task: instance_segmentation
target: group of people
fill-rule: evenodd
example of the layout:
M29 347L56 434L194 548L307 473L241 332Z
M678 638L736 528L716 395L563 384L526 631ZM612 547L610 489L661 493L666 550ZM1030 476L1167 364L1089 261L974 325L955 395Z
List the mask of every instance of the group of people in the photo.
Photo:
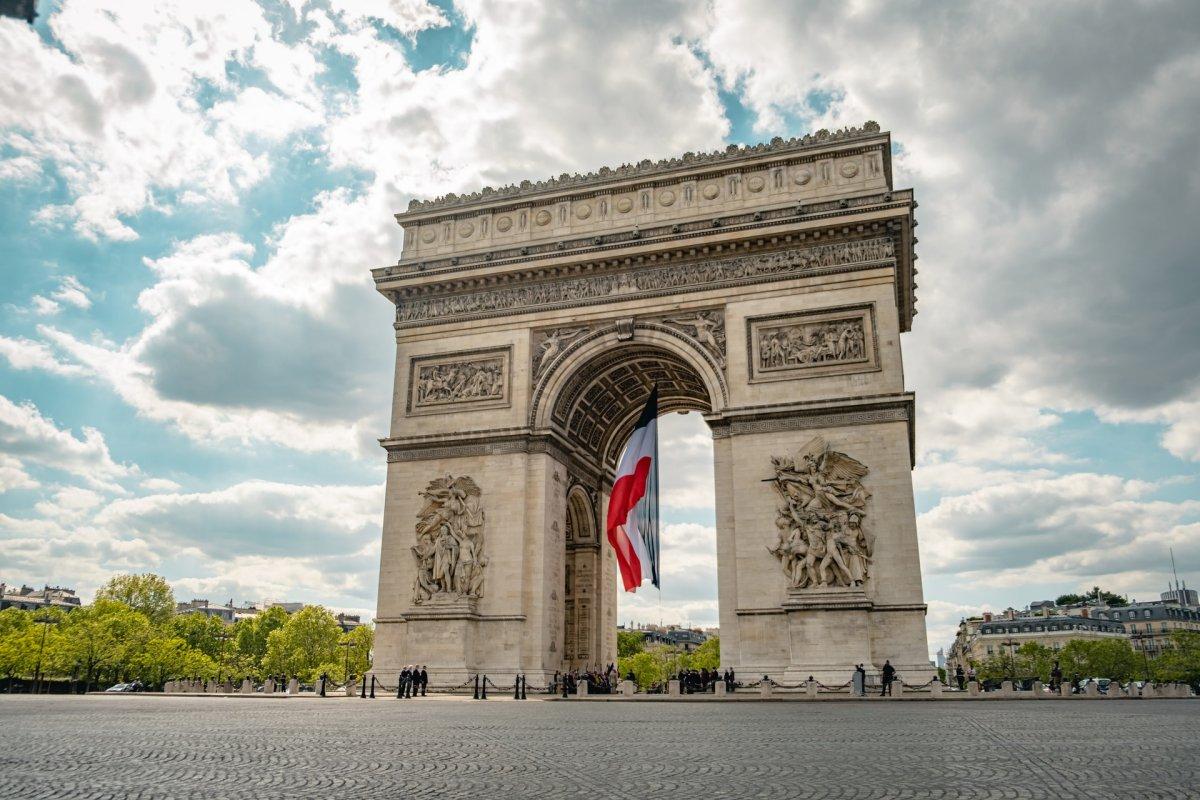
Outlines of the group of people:
M589 694L606 694L613 693L617 690L618 676L616 665L610 662L602 671L598 665L591 669L581 670L577 669L563 673L556 671L549 690L553 694L558 694L565 689L568 694L575 694L580 682L586 682Z
M736 685L734 669L728 669L721 673L714 669L701 668L700 670L691 669L680 672L676 677L680 684L680 691L685 694L706 693L715 693L718 681L724 683L727 692L732 692Z
M419 696L425 697L429 679L425 666L409 665L399 672L397 692L397 697L406 698Z
M896 669L890 664L890 660L886 660L880 671L880 696L892 696L892 685L897 679ZM864 696L867 691L867 675L864 664L860 663L856 665L851 681L852 691L856 696Z

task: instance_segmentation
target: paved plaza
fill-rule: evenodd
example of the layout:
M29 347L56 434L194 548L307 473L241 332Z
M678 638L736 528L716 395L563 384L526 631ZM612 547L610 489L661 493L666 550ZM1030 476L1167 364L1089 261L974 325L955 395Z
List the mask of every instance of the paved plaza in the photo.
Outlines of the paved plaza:
M0 796L8 800L128 798L543 798L855 798L1200 798L1200 766L1195 747L1200 701L929 703L598 703L439 699L411 700L116 697L11 697L0 697L4 744L0 756Z

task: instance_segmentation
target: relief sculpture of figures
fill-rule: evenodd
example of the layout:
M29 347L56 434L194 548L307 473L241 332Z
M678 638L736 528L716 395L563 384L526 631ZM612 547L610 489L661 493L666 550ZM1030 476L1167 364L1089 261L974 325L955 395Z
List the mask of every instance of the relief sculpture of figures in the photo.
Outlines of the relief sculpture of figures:
M689 335L712 354L721 368L725 368L726 339L725 335L724 314L719 311L712 310L695 312L692 316L677 318L668 318L666 322L685 329Z
M544 368L550 364L570 343L580 335L588 331L588 327L577 327L573 328L559 328L540 333L535 343L533 355L533 375L535 380L540 376Z
M762 329L759 335L759 368L766 370L834 362L853 361L866 357L865 335L863 321L857 318L815 323L799 324Z
M776 477L769 479L778 496L776 524L779 533L776 545L767 549L779 559L791 588L843 587L860 588L868 578L875 537L866 528L868 493L861 483L869 468L847 455L830 449L822 437L816 437L794 456L771 458Z
M488 561L484 551L484 513L480 505L481 489L470 477L448 476L430 482L419 495L427 500L416 525L416 544L412 548L417 567L417 575L414 585L414 602L419 605L432 602L482 597L484 570Z
M421 366L417 378L417 405L424 405L471 400L497 399L504 396L504 369L502 360L494 358L474 361L467 361Z

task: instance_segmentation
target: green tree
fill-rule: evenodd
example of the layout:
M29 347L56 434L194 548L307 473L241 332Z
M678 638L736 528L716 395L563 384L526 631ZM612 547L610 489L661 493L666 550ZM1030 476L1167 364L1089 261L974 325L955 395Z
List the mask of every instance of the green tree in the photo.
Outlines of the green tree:
M218 665L211 658L200 651L189 647L184 639L166 634L158 633L150 638L142 649L137 660L138 675L146 685L158 686L172 679L190 677L211 678L218 674Z
M1172 646L1153 661L1153 675L1156 680L1171 682L1185 682L1193 685L1200 681L1200 632L1177 630L1171 633Z
M637 631L627 631L621 630L617 632L617 639L618 659L627 658L643 651L645 646L645 638L644 633Z
M704 669L715 670L720 666L720 642L719 637L711 637L694 650L688 658L691 669Z
M1056 598L1055 603L1060 606L1077 605L1086 602L1099 601L1113 607L1119 607L1128 605L1129 601L1126 596L1103 590L1098 586L1094 586L1092 590L1083 594L1073 593L1063 594Z
M285 626L289 618L287 612L276 605L263 611L254 617L240 620L235 624L233 635L238 655L247 658L253 665L253 671L257 672L262 669L262 663L267 651L267 641L270 633Z
M226 625L218 618L194 612L177 615L170 622L168 628L169 632L185 641L189 648L199 651L220 664L227 655L225 641L222 637L228 633Z
M38 645L37 637L40 633L32 621L32 613L16 608L8 608L0 612L0 675L10 680L14 678L32 675L34 671Z
M618 660L618 668L622 679L632 671L636 683L641 689L645 690L664 681L666 677L663 660L654 653L646 651L642 651Z
M308 606L290 616L283 628L272 631L267 638L267 650L263 664L267 672L298 676L305 680L311 680L332 665L338 665L342 654L338 645L341 629L333 615L321 606Z
M1143 671L1140 660L1127 639L1105 639L1103 640L1073 640L1063 647L1060 654L1064 675L1073 678L1109 678L1113 680L1126 681L1140 675Z
M165 579L153 573L115 575L97 592L96 600L102 599L118 601L143 614L155 625L162 625L171 620L175 612L175 599L172 589Z
M146 616L121 602L99 598L94 604L72 611L61 625L52 660L59 674L72 673L82 678L88 687L105 677L115 681L136 670L143 657L143 649L152 636L153 630Z

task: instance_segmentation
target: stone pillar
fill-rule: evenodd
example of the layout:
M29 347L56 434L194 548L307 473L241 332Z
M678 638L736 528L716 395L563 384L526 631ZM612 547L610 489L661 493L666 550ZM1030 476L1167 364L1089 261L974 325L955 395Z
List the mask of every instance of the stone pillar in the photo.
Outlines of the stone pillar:
M1013 682L1009 680L1002 681L1000 692L1004 695L1011 695L1015 693Z
M635 682L628 680L623 680L620 684L620 690L622 695L626 697L632 697L635 693Z
M579 696L586 696L589 694L588 689L588 682L585 680L579 680L577 683L577 687L576 694Z
M897 679L893 681L891 689L891 696L899 696L904 694L904 684L903 680L897 678Z
M355 680L351 679L347 681L345 688L345 697L355 697L357 694L357 684Z
M968 696L973 697L978 697L980 694L980 685L978 681L970 681L967 686L968 690Z
M275 681L273 677L268 677L264 684L264 694L273 694L275 691Z
M938 680L936 678L930 686L930 695L934 698L939 698L943 696L943 684Z
M760 693L762 698L771 698L773 691L773 685L771 681L767 680L763 680L760 684Z
M1099 690L1099 685L1096 681L1089 680L1085 685L1085 695L1089 697L1097 697L1100 695Z
M241 687L241 694L246 695L253 694L253 685L251 679L247 677L243 681Z
M714 696L722 697L726 695L726 684L722 681L715 681L714 684Z
M1110 681L1107 691L1106 698L1113 699L1125 696L1125 693L1119 681Z
M681 696L680 685L680 681L676 680L668 680L668 695L672 697L677 697Z
M1044 684L1039 680L1035 680L1032 685L1032 691L1035 698L1043 698L1045 694L1044 689Z
M299 685L298 678L292 677L288 683L288 687L287 691L289 695L295 695L299 694Z

